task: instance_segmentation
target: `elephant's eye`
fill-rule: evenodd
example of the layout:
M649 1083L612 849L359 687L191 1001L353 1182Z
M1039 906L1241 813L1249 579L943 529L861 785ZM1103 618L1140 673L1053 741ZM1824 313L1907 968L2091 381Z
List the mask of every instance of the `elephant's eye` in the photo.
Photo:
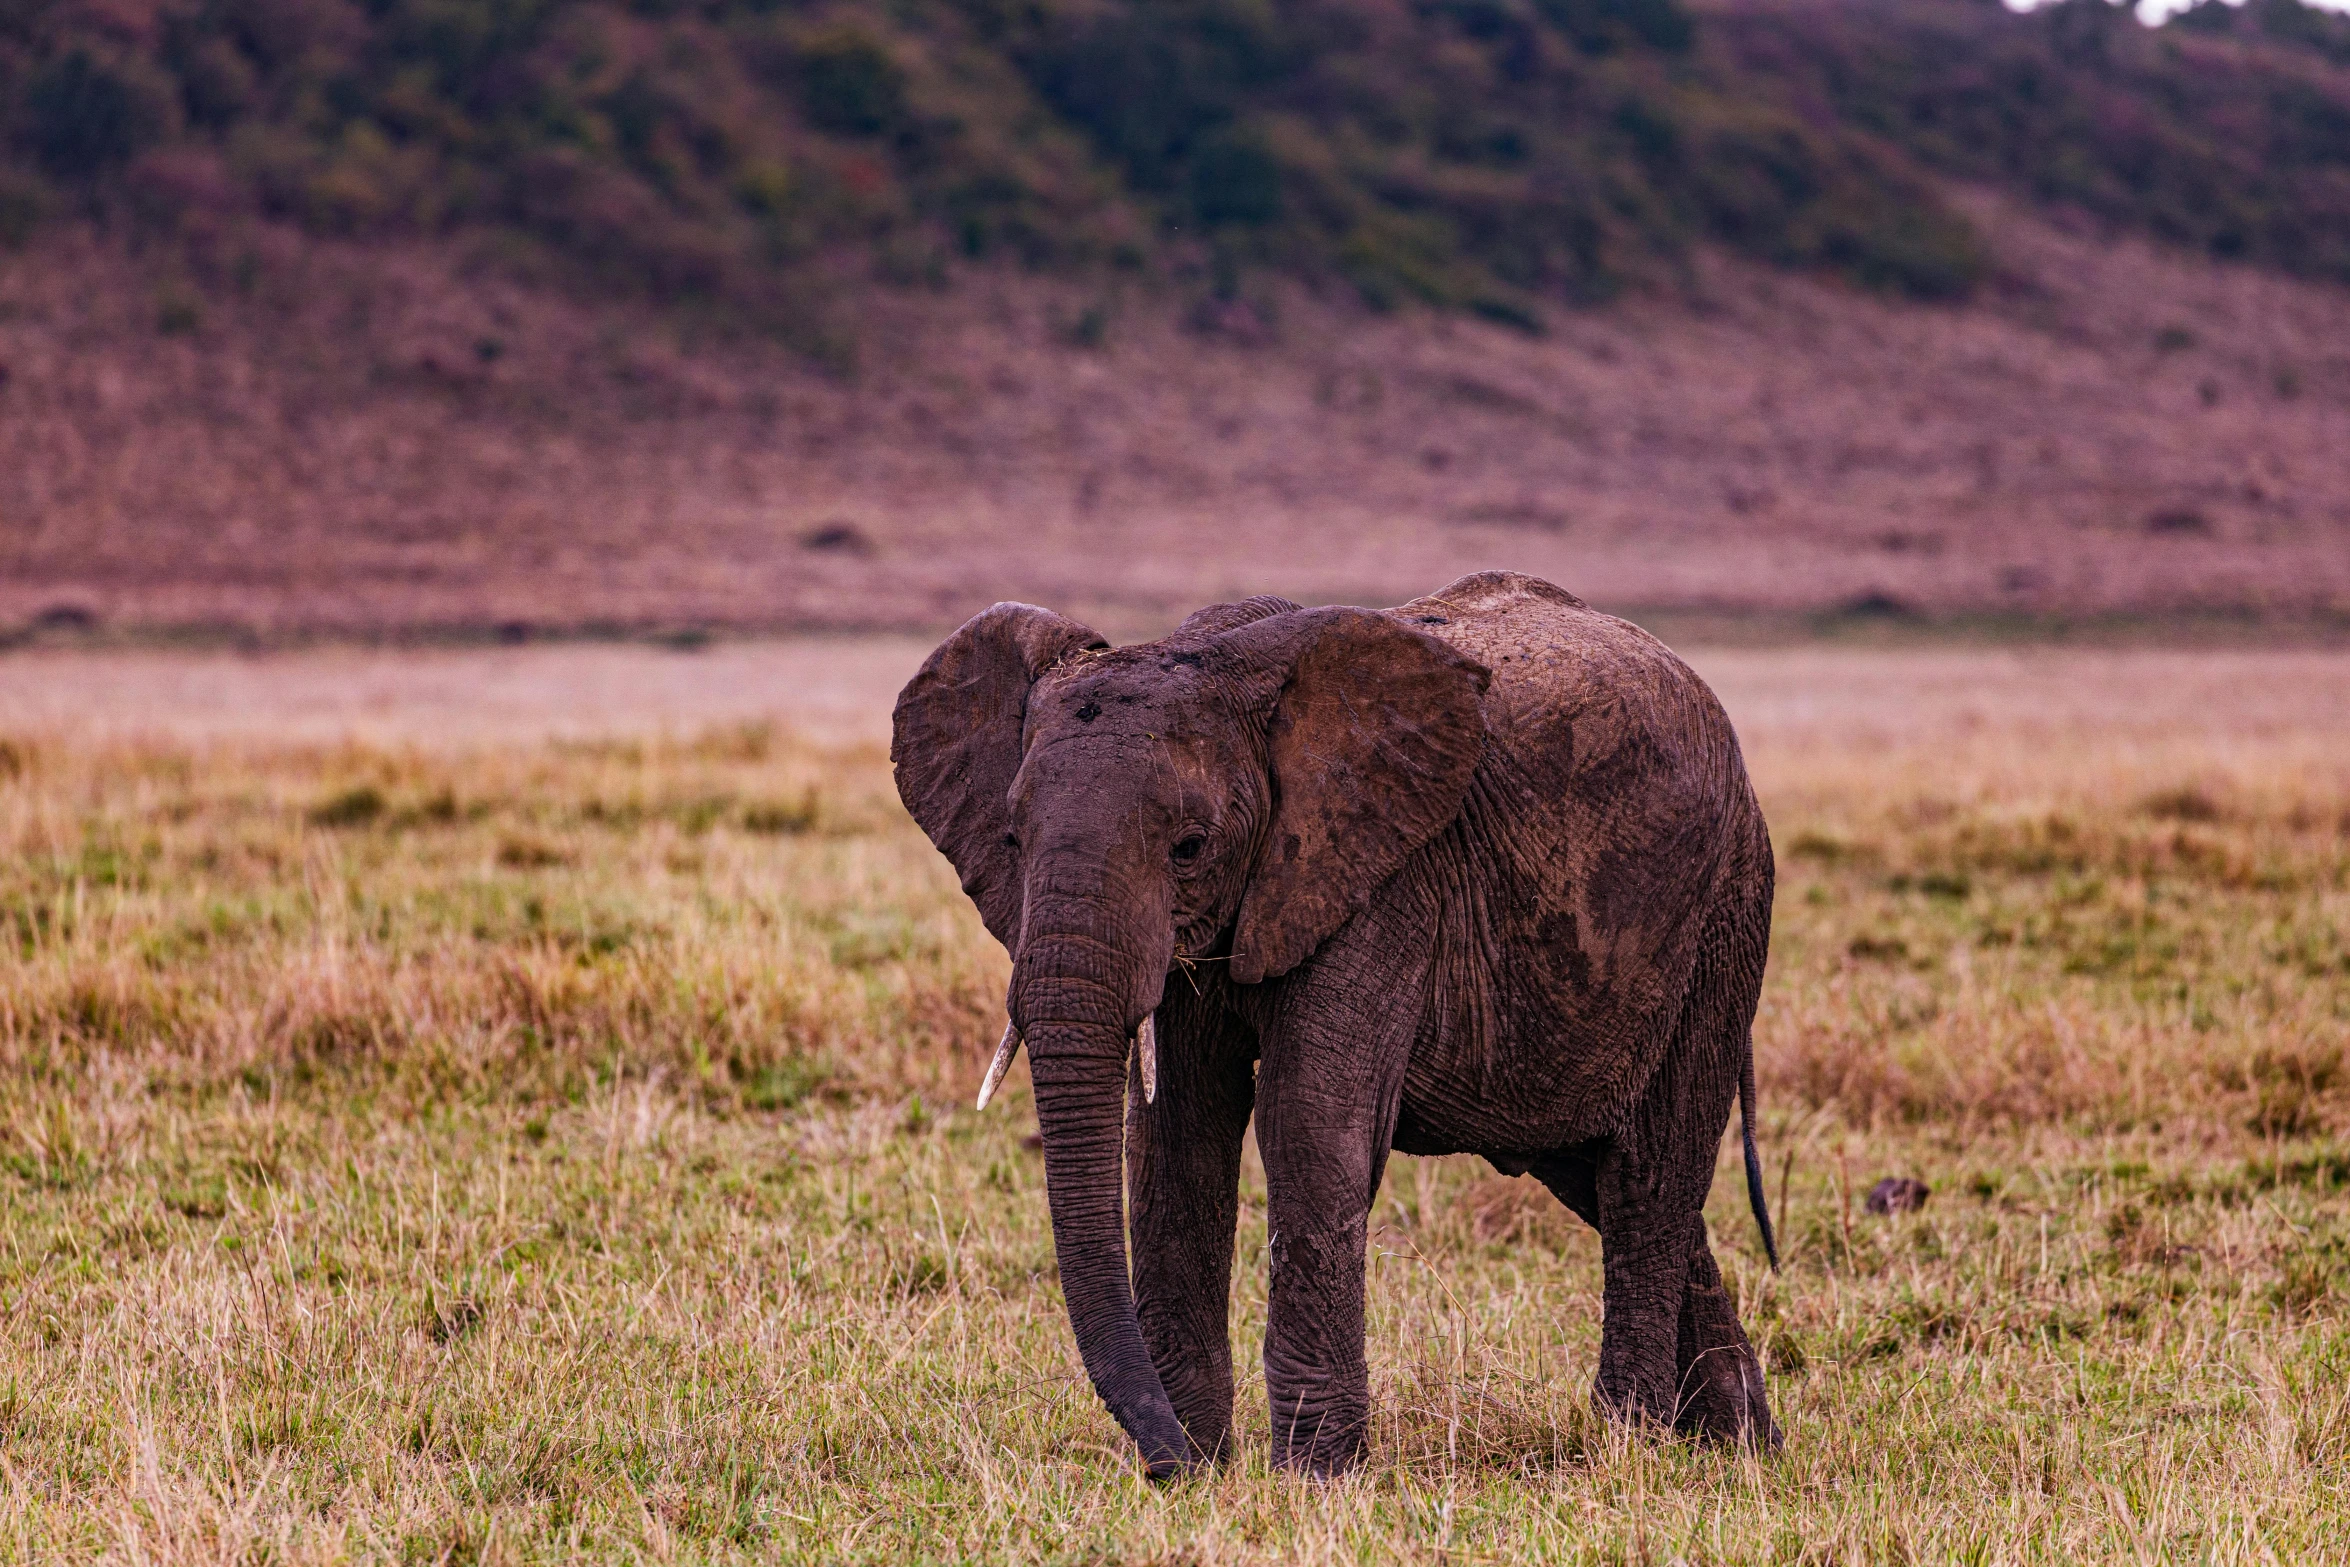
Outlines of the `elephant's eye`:
M1194 834L1184 838L1173 846L1172 857L1178 864L1188 864L1195 861L1204 850L1206 843L1204 836Z

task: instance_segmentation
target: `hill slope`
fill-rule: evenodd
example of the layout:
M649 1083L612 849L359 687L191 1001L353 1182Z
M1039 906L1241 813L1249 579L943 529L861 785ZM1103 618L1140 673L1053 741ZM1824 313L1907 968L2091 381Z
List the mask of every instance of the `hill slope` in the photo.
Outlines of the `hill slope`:
M2347 24L2273 0L2147 32L2091 0L2022 18L1971 0L1736 0L1685 15L1664 0L1390 5L1191 3L597 6L578 0L52 0L0 20L15 251L0 251L0 622L298 634L939 624L1001 595L1047 598L1138 628L1224 592L1391 599L1492 563L1543 571L1611 605L1741 614L2244 614L2331 627L2350 610L2350 329Z
M1486 565L1538 570L1608 605L1771 615L1830 608L2010 616L2212 612L2338 623L2350 602L2350 292L2191 260L2145 242L2076 231L1961 193L2004 265L1999 285L1965 308L1908 306L1736 260L1700 258L1689 292L1566 319L1545 338L1431 312L1384 315L1293 289L1232 313L1200 315L1154 293L989 271L946 293L863 292L863 370L846 383L771 343L681 332L674 318L463 276L443 250L304 244L263 268L250 295L210 304L191 330L156 335L157 286L118 252L87 239L27 255L0 288L0 620L82 609L111 623L347 632L940 625L1003 596L1052 602L1137 630L1215 597L1263 591L1388 603Z
M89 214L139 242L181 242L233 274L254 220L373 240L471 234L500 254L667 298L698 297L820 349L832 331L810 307L810 272L851 252L899 282L937 281L962 260L994 256L1192 275L1226 296L1254 269L1350 286L1375 305L1430 299L1531 326L1550 304L1603 298L1705 240L1778 265L1819 266L1923 298L1964 294L1986 274L1980 238L1920 171L1950 172L2070 203L2164 238L2314 276L2350 277L2350 20L2266 0L2249 19L2215 6L2155 35L2103 0L2070 0L2020 18L1985 0L1727 0L1699 13L1667 0L747 0L33 0L0 18L0 231Z

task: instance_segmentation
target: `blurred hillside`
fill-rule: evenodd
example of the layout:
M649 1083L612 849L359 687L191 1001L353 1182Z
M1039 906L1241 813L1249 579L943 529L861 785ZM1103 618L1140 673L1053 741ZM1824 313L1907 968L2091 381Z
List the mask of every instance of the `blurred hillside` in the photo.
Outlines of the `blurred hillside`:
M936 623L997 592L1060 593L1147 621L1201 591L1412 592L1457 561L1532 565L1622 604L1769 612L2350 616L2350 481L2327 458L2350 432L2350 20L2284 0L2205 6L2151 31L2099 0L2016 15L1983 0L932 0L794 5L765 0L20 0L0 26L0 619L303 631Z
M1986 179L2178 242L2306 275L2350 280L2350 20L2271 0L2241 15L2215 3L2157 34L2101 0L2074 0L2019 18L1984 0L1738 0L1700 16L1668 0L730 0L23 0L0 23L0 102L8 105L5 224L20 241L35 224L93 213L127 236L216 242L244 216L352 238L421 237L487 231L620 289L721 299L785 331L806 327L793 272L849 247L897 282L933 282L958 261L1008 254L1033 265L1202 268L1227 291L1251 267L1349 284L1375 305L1422 297L1530 323L1548 301L1601 299L1702 239L1778 264L1834 267L1870 284L1935 298L1965 293L1988 265L1979 238L1920 171Z

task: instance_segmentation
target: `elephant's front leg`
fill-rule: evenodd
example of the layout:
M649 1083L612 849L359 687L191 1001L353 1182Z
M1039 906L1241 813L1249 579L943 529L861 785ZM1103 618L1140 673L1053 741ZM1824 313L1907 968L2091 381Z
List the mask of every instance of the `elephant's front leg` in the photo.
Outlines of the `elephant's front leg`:
M1416 1005L1408 1002L1375 1013L1371 1007L1293 1008L1283 1029L1269 1031L1258 1079L1257 1133L1268 1179L1269 1299L1264 1358L1275 1463L1327 1476L1350 1466L1361 1454L1367 1437L1369 1402L1365 1346L1366 1227L1393 1133Z
M1309 1184L1294 1177L1287 1181L1289 1200L1275 1196L1270 1205L1268 1322L1264 1351L1274 1462L1324 1477L1345 1470L1359 1458L1367 1441L1369 1405L1364 1339L1367 1202L1348 1202L1336 1213Z
M1156 1101L1145 1103L1137 1062L1129 1081L1128 1174L1134 1287L1141 1331L1156 1368L1197 1458L1219 1461L1231 1455L1233 1373L1227 1314L1241 1148L1253 1101L1252 1055L1245 1031L1209 1001L1171 991L1158 1014Z

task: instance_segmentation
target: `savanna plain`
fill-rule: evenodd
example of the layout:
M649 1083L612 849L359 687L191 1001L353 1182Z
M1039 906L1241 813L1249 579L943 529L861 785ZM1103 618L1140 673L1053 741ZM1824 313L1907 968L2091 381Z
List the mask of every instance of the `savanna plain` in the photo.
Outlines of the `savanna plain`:
M1469 1159L1392 1159L1372 1217L1373 1450L1359 1474L1322 1486L1270 1472L1260 1380L1265 1232L1260 1172L1246 1171L1234 1295L1244 1457L1216 1476L1152 1489L1083 1378L1062 1316L1024 1068L985 1115L967 1106L998 1029L1006 963L890 789L885 703L919 646L842 643L225 658L16 654L0 668L0 1559L49 1563L887 1560L1980 1562L2340 1560L2350 1517L2350 655L2334 652L1809 647L1693 653L1740 727L1777 843L1781 891L1757 1039L1764 1153L1785 1266L1765 1266L1727 1143L1710 1219L1789 1440L1769 1458L1623 1437L1589 1411L1601 1313L1597 1242L1541 1190ZM1929 1183L1921 1211L1880 1217L1863 1200L1889 1174Z

